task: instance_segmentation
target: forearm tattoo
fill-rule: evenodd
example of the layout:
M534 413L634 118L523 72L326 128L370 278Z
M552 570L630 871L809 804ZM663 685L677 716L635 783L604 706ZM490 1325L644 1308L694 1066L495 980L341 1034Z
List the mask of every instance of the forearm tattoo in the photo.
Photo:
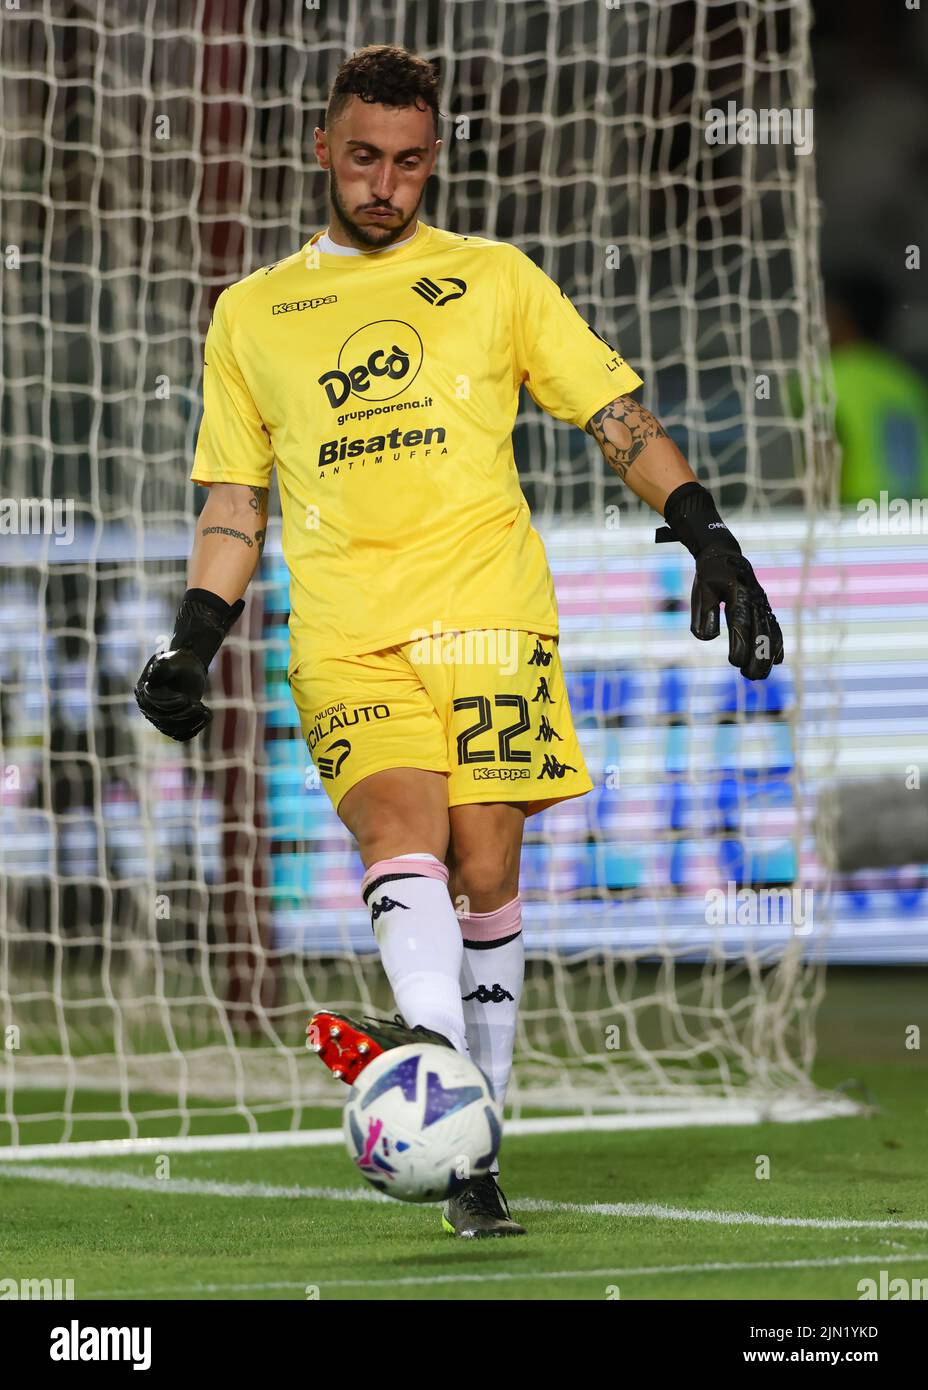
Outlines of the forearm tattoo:
M218 534L243 541L249 548L258 547L259 557L263 552L266 540L266 526L262 525L256 532L253 538L238 530L221 526L213 526L203 529L201 533L204 536ZM250 496L249 506L254 509L262 523L266 523L267 516L269 489L249 485Z
M230 528L218 526L211 526L202 530L201 535L206 536L213 534L219 534L244 541L247 546L253 547L254 541L248 536L241 532ZM264 531L257 533L262 538L259 544L263 547Z
M585 428L597 440L608 463L623 481L632 465L652 440L667 437L666 432L656 418L632 397L627 395L619 397L594 415Z

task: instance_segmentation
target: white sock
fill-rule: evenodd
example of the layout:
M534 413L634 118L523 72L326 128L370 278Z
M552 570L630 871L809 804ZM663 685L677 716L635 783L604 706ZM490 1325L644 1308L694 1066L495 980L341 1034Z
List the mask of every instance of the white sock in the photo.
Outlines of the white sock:
M471 1058L489 1077L497 1102L503 1106L511 1074L517 1019L524 978L524 946L521 928L521 902L518 898L491 913L465 915L459 920L465 947L461 978L461 991L467 1037Z
M460 925L447 890L448 870L434 855L417 853L398 856L376 862L367 871L361 885L362 898L368 906L384 969L390 982L399 1011L411 1028L421 1025L444 1035L460 1053L468 1053L459 981L463 951Z

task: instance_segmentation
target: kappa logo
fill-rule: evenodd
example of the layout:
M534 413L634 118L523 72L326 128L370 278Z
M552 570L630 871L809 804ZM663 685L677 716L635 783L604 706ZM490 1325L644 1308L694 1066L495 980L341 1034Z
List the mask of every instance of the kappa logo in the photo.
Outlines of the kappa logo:
M559 780L563 778L567 772L576 772L577 768L572 765L562 764L553 754L546 754L539 775L539 780L548 777Z
M536 637L535 647L530 658L527 663L528 665L549 666L553 659L553 652L547 652L542 648L540 639Z
M393 899L386 894L380 901L371 903L371 913L372 923L376 923L380 916L398 907L409 911L408 905Z
M279 303L272 306L272 315L276 316L280 314L291 312L298 312L337 302L337 294L324 297Z
M438 283L425 275L410 288L434 307L441 307L450 302L463 296L467 290L467 285L464 280L454 277L441 277ZM452 290L442 291L441 284L453 286Z
M317 758L317 764L321 777L328 779L335 779L351 750L351 743L347 740L341 739L329 746L325 755L320 754ZM328 756L336 754L336 750L342 750L335 756Z
M514 1003L513 995L495 981L490 989L482 983L478 985L476 989L469 994L462 997L464 1001L476 1000L481 1003L501 1003L507 1000Z

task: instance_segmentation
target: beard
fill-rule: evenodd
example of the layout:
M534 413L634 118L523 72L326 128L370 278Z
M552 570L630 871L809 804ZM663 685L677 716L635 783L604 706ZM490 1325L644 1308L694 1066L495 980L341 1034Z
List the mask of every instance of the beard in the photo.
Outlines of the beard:
M357 242L373 249L381 249L401 239L417 213L421 202L421 198L409 215L395 227L383 228L361 225L356 222L348 211L340 195L334 169L329 169L329 194L332 207L345 232Z

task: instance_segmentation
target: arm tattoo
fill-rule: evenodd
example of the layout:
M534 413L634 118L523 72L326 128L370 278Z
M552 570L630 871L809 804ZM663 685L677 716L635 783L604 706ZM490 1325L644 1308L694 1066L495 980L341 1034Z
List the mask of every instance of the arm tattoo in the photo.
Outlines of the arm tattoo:
M202 529L201 535L206 536L213 534L221 534L226 536L244 541L248 547L253 547L254 542L250 537L239 531L225 527L217 526ZM263 531L257 534L262 537L260 544L263 548Z
M219 534L243 541L251 549L256 544L258 548L259 558L263 553L266 540L266 527L257 530L253 539L241 531L221 526L213 526L203 529L201 534L205 536L213 534ZM250 507L256 511L260 520L266 524L269 490L268 488L247 485L251 495L249 502Z
M633 398L627 395L619 397L594 415L585 428L597 441L608 463L623 481L632 465L652 440L667 437L666 432L654 416Z
M251 495L250 505L258 514L261 521L266 523L267 516L269 489L260 487L250 486ZM266 540L266 529L262 528L256 532L255 537L259 553L259 559L262 555Z

